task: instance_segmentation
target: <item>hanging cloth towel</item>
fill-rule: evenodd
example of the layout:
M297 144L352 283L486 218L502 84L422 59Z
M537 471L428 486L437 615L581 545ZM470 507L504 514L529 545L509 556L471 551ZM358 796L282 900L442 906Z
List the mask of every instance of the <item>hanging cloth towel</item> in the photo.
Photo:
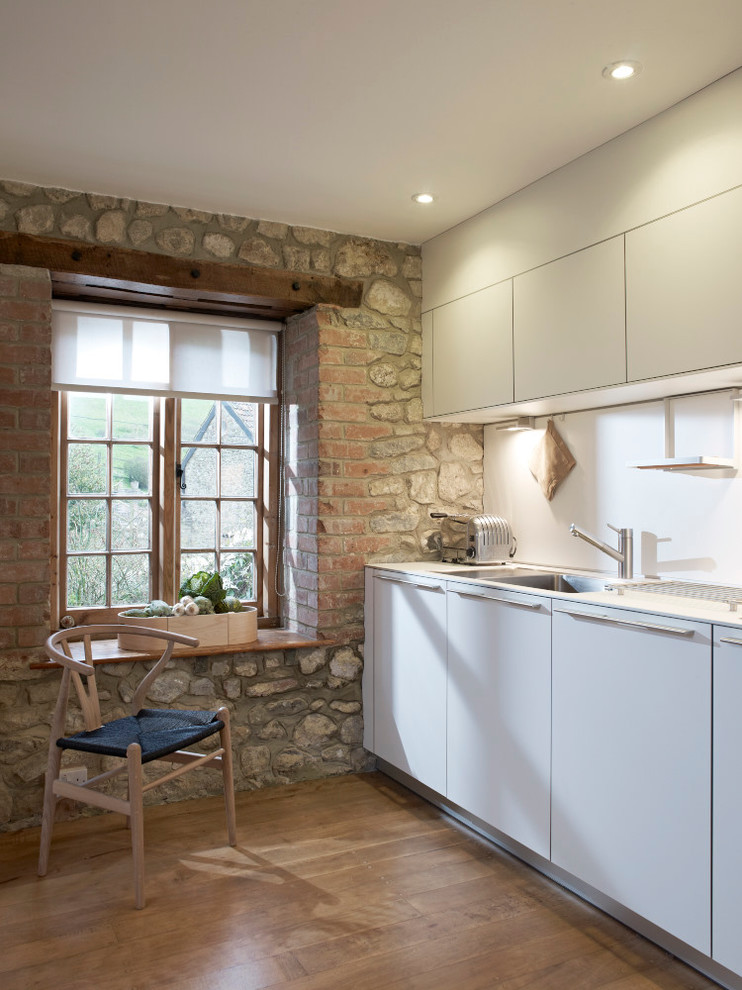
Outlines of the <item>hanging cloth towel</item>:
M533 450L529 462L529 467L534 477L538 482L547 500L552 501L557 488L577 463L556 428L553 420L549 420L543 437Z

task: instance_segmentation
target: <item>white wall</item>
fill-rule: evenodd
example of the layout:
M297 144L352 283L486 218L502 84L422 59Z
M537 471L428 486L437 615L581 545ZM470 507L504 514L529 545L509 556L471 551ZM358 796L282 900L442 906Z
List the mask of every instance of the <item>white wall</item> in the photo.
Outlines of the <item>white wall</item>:
M548 419L537 418L535 432L507 433L485 426L484 512L505 516L518 540L517 561L595 570L616 576L616 564L607 556L568 534L571 521L613 547L618 539L605 523L634 529L634 574L742 584L742 474L730 469L707 471L651 471L628 468L628 462L663 458L665 451L665 406L660 401L556 416L553 421L578 463L548 503L528 468L529 453L542 436ZM672 399L676 455L734 456L740 465L740 429L733 424L740 419L740 404L732 402L732 392L726 391Z

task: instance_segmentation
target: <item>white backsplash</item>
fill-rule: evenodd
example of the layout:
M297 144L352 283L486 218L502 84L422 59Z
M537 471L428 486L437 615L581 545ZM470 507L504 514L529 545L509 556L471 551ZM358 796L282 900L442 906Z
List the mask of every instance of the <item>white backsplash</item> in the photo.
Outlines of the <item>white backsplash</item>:
M537 418L535 431L512 433L485 426L484 485L484 512L505 516L518 540L517 561L589 569L617 575L616 565L609 557L568 533L571 522L614 547L618 537L605 524L634 529L634 577L648 576L742 584L742 475L731 469L666 471L629 469L626 463L662 459L665 453L665 405L661 401L553 416L555 425L578 462L549 503L528 468L529 453L542 436L548 418ZM700 455L740 459L739 403L733 403L731 391L676 398L670 405L677 456Z

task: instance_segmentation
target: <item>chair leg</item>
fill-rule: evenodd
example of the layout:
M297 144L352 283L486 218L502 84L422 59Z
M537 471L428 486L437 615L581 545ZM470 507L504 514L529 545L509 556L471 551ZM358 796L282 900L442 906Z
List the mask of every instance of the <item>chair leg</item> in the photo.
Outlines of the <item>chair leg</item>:
M136 743L131 743L127 749L129 804L130 808L129 820L131 829L135 898L135 907L140 910L145 906L144 883L144 843L143 820L143 786L141 752L141 747Z
M217 711L218 717L224 722L224 727L220 732L220 740L224 753L222 760L223 785L229 845L235 846L237 841L236 836L236 822L233 771L233 762L229 711L226 707L222 707Z
M45 780L38 868L38 876L45 876L47 872L52 834L55 816L57 800L53 792L54 781L58 778L61 765L62 751L53 740L50 747Z

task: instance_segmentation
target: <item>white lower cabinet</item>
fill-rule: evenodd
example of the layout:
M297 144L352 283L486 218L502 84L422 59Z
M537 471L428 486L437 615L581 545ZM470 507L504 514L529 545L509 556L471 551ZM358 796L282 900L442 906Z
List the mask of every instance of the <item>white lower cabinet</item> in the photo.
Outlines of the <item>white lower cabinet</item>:
M573 876L590 897L590 888L742 977L742 842L739 835L742 818L742 631L739 626L713 626L713 699L711 624L515 591L368 569L367 657L364 676L365 745L380 757L484 823Z
M553 610L553 639L552 862L704 954L710 954L711 784L711 650L709 625L629 611L557 602Z
M448 799L546 859L549 855L550 761L551 729L551 600L530 595L485 590L471 586L448 584L448 730L447 735Z
M379 757L441 794L446 792L446 611L445 589L441 583L420 578L375 575L373 581L373 687L374 751Z
M714 626L714 732L713 743L714 765L713 818L713 907L712 958L737 973L742 974L742 841L741 833L742 813L742 719L739 712L742 699L742 629Z

